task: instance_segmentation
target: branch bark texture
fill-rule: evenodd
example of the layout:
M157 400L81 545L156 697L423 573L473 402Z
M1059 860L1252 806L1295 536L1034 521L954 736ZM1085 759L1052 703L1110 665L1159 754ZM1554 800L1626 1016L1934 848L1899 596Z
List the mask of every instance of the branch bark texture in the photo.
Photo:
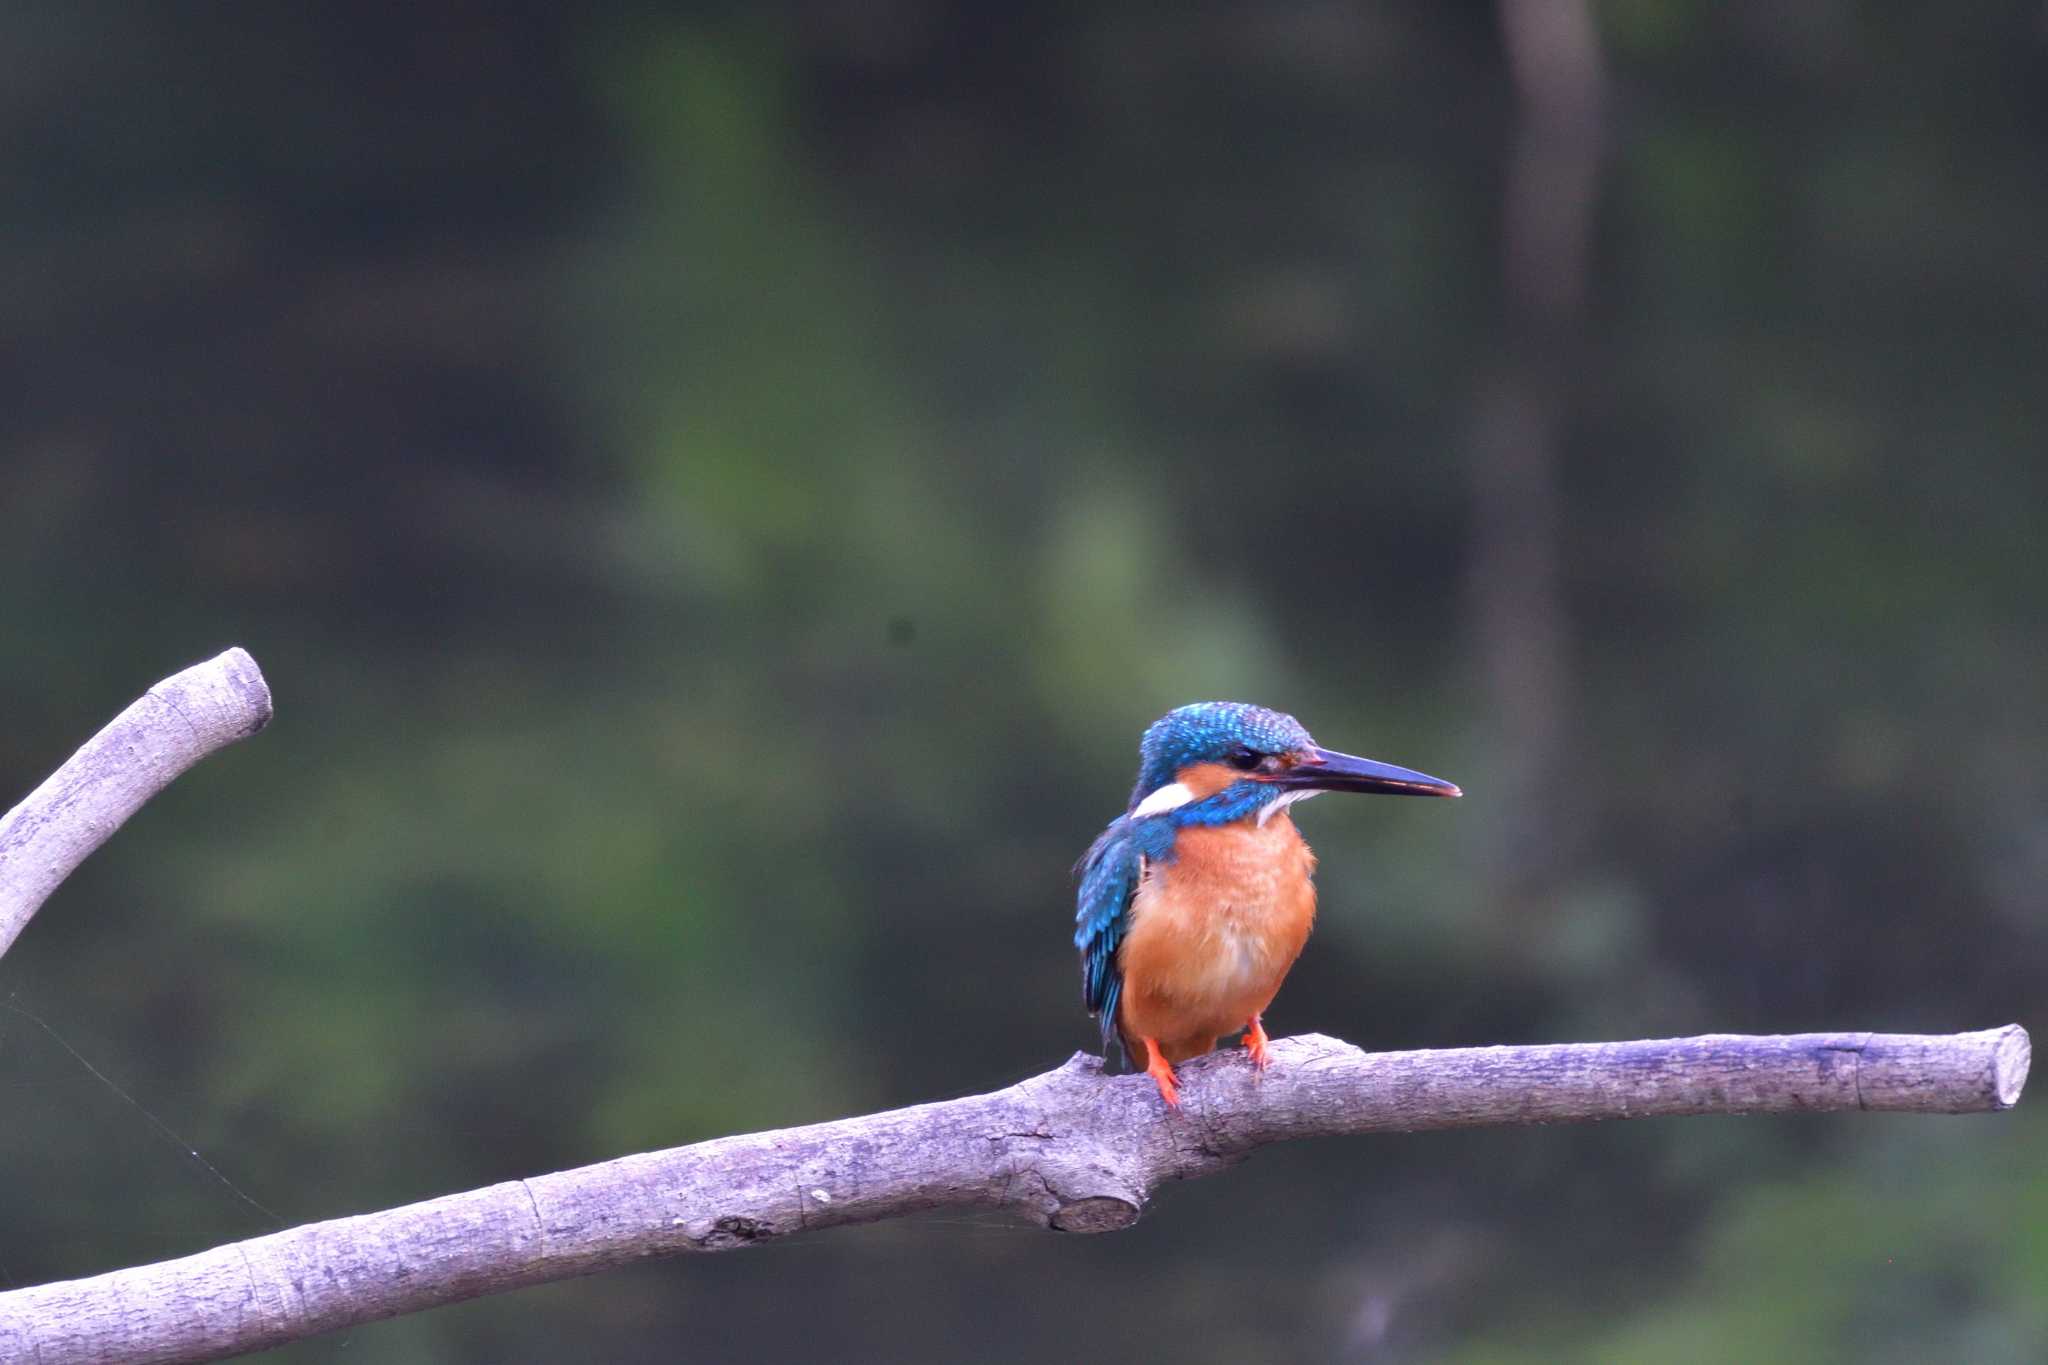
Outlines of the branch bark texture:
M676 1254L730 1250L821 1229L953 1207L1006 1210L1060 1232L1101 1232L1129 1226L1164 1182L1217 1173L1267 1144L1305 1137L1664 1116L1867 1110L1951 1113L2003 1110L2017 1101L2031 1058L2027 1032L2017 1026L1946 1036L1848 1033L1369 1053L1314 1034L1276 1043L1272 1068L1258 1075L1235 1049L1184 1066L1182 1111L1165 1113L1148 1077L1102 1075L1100 1059L1078 1054L1061 1067L991 1094L642 1154L365 1215L311 1224L158 1264L0 1294L0 1359L64 1365L210 1360L472 1297Z
M273 715L269 689L254 659L238 647L162 680L110 722L0 821L0 956L5 953L43 903L71 873L145 803L200 760L231 743L260 731Z

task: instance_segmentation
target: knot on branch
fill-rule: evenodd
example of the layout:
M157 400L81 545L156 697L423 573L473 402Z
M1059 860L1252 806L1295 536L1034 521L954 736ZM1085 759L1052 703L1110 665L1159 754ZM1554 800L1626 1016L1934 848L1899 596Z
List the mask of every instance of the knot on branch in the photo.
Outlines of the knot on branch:
M740 1215L724 1215L703 1223L685 1225L683 1232L695 1249L710 1251L726 1250L745 1246L775 1235L777 1230L768 1222Z
M1048 1220L1048 1226L1057 1231L1080 1233L1100 1233L1120 1230L1134 1224L1140 1216L1142 1207L1122 1198L1104 1195L1079 1198L1065 1205Z
M1085 1130L1067 1128L1040 1145L1037 1151L1016 1154L1022 1173L1030 1177L1017 1183L1032 1192L1023 1211L1034 1221L1055 1231L1085 1233L1114 1231L1133 1225L1139 1218L1158 1179L1144 1159L1142 1144L1120 1148Z

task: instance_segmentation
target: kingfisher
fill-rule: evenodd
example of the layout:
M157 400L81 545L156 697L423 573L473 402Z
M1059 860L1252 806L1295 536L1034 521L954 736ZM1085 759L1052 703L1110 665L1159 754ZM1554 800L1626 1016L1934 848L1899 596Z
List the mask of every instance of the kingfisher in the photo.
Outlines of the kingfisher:
M1292 821L1288 808L1325 790L1458 798L1458 786L1417 771L1321 748L1293 716L1243 702L1207 702L1178 707L1149 726L1141 739L1139 775L1126 811L1103 830L1076 867L1079 883L1075 943L1081 954L1084 1004L1099 1019L1105 1055L1115 1039L1132 1065L1141 1063L1169 1109L1179 1108L1176 1064L1211 1051L1224 1036L1240 1030L1253 1066L1263 1071L1270 1059L1262 1017L1309 936L1315 914L1314 855Z

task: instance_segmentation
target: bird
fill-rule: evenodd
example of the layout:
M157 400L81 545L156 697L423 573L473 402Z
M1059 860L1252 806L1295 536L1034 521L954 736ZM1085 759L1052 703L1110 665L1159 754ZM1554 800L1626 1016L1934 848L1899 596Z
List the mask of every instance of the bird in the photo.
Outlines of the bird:
M1099 1019L1105 1057L1113 1042L1154 1081L1168 1111L1180 1108L1177 1064L1212 1051L1225 1035L1243 1030L1243 1046L1258 1072L1271 1062L1262 1018L1307 940L1315 917L1314 855L1292 821L1290 807L1325 790L1450 798L1463 795L1457 785L1420 772L1322 748L1292 715L1243 702L1205 702L1178 707L1148 726L1141 739L1139 774L1126 810L1108 825L1079 861L1075 945L1080 952L1084 1005Z

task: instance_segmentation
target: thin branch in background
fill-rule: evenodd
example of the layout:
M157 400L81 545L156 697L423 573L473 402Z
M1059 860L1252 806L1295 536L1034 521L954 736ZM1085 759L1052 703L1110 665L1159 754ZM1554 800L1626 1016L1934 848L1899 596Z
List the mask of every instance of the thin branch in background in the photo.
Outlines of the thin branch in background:
M0 821L0 955L4 955L43 903L80 864L151 798L205 757L264 728L273 714L269 689L255 661L240 647L164 679L110 722Z

